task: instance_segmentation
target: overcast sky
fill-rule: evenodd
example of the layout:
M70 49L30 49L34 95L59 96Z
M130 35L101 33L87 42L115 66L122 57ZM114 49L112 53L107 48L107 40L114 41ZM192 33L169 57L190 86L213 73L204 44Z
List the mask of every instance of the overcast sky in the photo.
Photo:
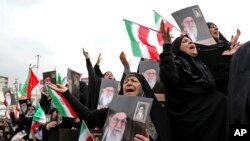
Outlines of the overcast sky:
M113 0L25 0L0 0L0 67L0 75L16 77L23 83L27 76L28 68L29 64L36 65L37 61L36 55L40 54L39 65L39 80L42 76L42 72L54 70L55 69L65 77L68 67L81 73L84 78L88 76L84 57L82 54L82 47L89 52L93 66L95 64L98 54L102 53L101 71L111 70L119 81L123 70L123 67L119 59L120 52L124 51L132 66L132 71L136 70L139 58L133 57L130 45L130 41L127 34L123 20L126 19L154 28L154 23L153 10L155 10L177 27L177 25L170 14L183 8L195 5L199 5L206 20L216 23L221 31L228 40L231 35L236 33L238 27L241 31L240 41L243 43L247 41L250 36L248 32L249 29L247 20L244 19L244 12L248 11L246 1L234 1L234 3L224 1L212 0L207 1L201 0ZM37 69L33 70L37 75Z

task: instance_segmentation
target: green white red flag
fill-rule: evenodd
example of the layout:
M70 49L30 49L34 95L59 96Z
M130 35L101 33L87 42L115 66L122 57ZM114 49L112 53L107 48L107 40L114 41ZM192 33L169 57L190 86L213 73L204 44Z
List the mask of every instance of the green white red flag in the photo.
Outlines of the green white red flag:
M33 72L32 69L29 69L28 77L27 78L21 90L21 94L25 97L27 97L28 100L30 100L32 95L32 90L37 86L39 82L37 78Z
M162 51L162 47L161 47L157 38L158 31L152 29L142 25L136 23L128 20L124 20L127 31L128 34L131 42L132 51L134 56L139 57L155 60L159 60L159 55Z
M36 107L36 109L35 113L33 117L33 121L31 126L31 130L34 131L38 129L36 128L38 128L40 124L45 124L46 122L46 117L44 112L39 103L38 103Z
M80 128L80 133L78 141L94 141L93 137L89 130L84 121L82 121L81 130Z
M78 118L77 117L77 116L72 108L68 102L65 98L60 95L62 94L55 91L52 89L48 88L48 92L52 99L52 101L58 110L59 113L64 117Z
M169 32L171 32L173 27L174 27L173 25L166 20L158 13L154 10L154 19L156 30L158 31L160 30L160 26L162 19L164 22L164 30L165 28L166 32L169 27ZM163 40L160 33L158 33L157 36L158 41L162 47L163 44Z

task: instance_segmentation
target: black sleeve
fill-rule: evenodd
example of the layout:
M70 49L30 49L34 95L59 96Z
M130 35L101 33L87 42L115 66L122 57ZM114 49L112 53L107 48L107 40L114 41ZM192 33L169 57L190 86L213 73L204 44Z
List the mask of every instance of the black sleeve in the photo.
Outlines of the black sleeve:
M97 76L102 77L103 77L103 74L101 70L100 69L100 65L95 64L94 69L95 72Z
M179 70L178 65L176 65L175 61L175 57L173 53L172 52L172 45L170 44L164 44L163 47L163 51L160 55L160 79L164 84L165 85L174 84L178 83L179 79Z
M108 109L106 108L98 110L94 110L92 111L90 110L79 102L74 96L70 94L69 90L68 90L61 95L64 97L65 97L79 118L79 119L84 120L88 127L90 128L99 127L97 128L102 128L105 122L105 121L107 114Z
M87 68L88 72L89 79L88 86L89 94L88 99L89 97L88 102L88 106L92 111L92 109L96 109L97 107L99 95L100 88L101 82L101 78L98 76L96 74L94 70L91 62L90 59L86 59Z

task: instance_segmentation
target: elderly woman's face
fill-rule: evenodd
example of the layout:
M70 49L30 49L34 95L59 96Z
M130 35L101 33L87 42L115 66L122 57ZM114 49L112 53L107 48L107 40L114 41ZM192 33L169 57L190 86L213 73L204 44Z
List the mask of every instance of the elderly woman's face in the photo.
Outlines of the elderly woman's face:
M181 42L180 50L185 53L193 57L196 57L198 53L197 52L196 46L192 41L192 40L186 37L184 37Z
M139 92L140 94L142 88L141 85L140 81L134 76L131 76L127 77L124 81L123 85L123 89L124 95L129 96L135 96L139 95Z

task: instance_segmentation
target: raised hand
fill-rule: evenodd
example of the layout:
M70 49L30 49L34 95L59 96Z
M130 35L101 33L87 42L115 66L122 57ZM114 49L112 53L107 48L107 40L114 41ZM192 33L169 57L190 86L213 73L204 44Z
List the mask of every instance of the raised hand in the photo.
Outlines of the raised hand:
M49 82L50 83L46 83L48 87L49 87L54 90L60 93L63 93L68 90L68 88L62 85L58 84L56 84L56 85Z
M236 54L236 52L241 46L240 42L239 42L235 44L231 44L229 49L224 51L222 54L223 55L233 55L235 52Z
M126 56L124 52L121 52L120 55L120 59L124 67L125 68L129 68L129 64L126 58Z
M235 46L238 42L239 37L241 34L240 30L238 29L237 28L236 35L231 37L231 42L230 40L231 45Z
M97 60L96 64L99 65L102 59L101 54L102 53L100 53Z
M83 54L84 55L86 59L90 59L90 57L88 53L89 52L86 52L84 48L82 48Z
M139 134L136 134L134 138L134 141L149 141L149 138Z
M165 42L163 43L171 43L172 41L171 42L171 37L169 33L169 27L166 32L164 26L164 22L162 19L160 27L160 32L162 36L163 41Z

